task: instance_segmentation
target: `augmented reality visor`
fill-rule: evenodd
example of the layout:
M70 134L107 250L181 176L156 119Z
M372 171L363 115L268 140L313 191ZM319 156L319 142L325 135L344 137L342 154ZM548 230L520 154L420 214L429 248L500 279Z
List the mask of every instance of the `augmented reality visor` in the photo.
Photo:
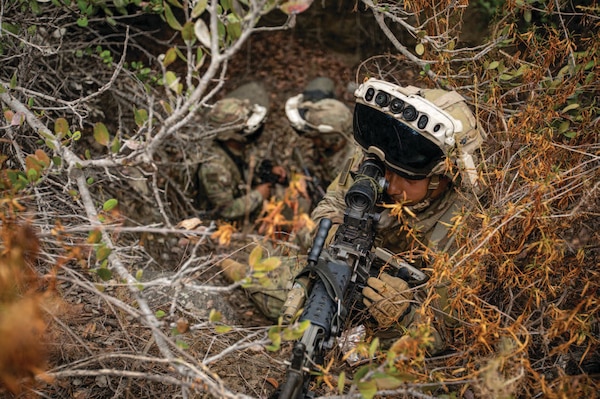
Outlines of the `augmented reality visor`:
M429 176L434 167L445 157L441 148L421 134L399 120L364 104L356 103L354 113L354 135L356 142L365 150L385 159L381 159L388 167L401 176L410 179L423 179Z

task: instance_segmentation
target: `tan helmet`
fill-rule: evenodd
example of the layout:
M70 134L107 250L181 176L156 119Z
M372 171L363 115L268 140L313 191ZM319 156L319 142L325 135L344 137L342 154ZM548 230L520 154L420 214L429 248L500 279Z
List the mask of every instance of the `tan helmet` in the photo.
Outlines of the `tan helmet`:
M262 97L267 97L262 95L264 90L254 82L242 86L231 93L227 97L217 101L207 115L209 121L217 131L216 136L217 140L224 141L230 139L245 143L251 135L261 128L265 121L267 114L268 103L264 104ZM253 103L247 96L246 91L252 91L258 96Z
M418 179L441 174L448 174L446 159L458 166L463 183L477 190L479 185L476 168L477 150L486 138L486 133L478 124L471 110L462 96L456 92L437 89L423 89L411 86L402 86L375 79L368 79L355 92L356 101L354 117L354 137L357 142L366 152L376 155L391 169L408 179Z
M311 138L319 138L324 142L333 144L338 141L352 140L352 114L348 107L340 101L333 98L334 83L330 78L318 77L309 82L303 93L293 96L286 101L285 111L291 125L299 134Z

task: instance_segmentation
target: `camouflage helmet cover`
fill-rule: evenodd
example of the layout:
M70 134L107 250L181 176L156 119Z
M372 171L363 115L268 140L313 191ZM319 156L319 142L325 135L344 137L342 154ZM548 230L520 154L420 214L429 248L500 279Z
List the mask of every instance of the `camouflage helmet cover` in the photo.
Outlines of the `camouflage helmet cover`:
M217 130L216 139L223 141L231 139L244 143L248 141L249 137L256 137L255 132L259 131L260 127L264 124L268 111L269 104L267 92L262 85L257 82L251 82L241 86L216 103L209 112L207 116L210 122Z
M326 125L332 128L331 132L340 133L346 139L352 138L352 113L346 105L337 100L328 98L319 101L315 103L309 102L305 102L300 106L305 109L304 117L306 121L315 126ZM306 132L308 137L312 132ZM328 134L329 132L321 132L321 134Z
M476 189L480 189L476 169L478 163L478 155L477 151L481 146L488 135L478 122L463 96L455 91L448 91L440 89L422 89L419 94L439 108L443 110L455 119L459 121L462 128L454 132L454 138L455 146L448 151L448 156L452 161L456 163L463 177L463 182Z

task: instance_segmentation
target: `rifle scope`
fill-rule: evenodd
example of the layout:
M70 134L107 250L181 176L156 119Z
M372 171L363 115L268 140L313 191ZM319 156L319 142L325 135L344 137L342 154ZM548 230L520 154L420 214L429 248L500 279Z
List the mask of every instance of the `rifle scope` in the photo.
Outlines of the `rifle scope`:
M382 163L374 158L367 158L362 163L356 176L353 184L347 192L345 196L346 205L353 210L362 211L372 210L384 189L387 184L384 179L385 171Z

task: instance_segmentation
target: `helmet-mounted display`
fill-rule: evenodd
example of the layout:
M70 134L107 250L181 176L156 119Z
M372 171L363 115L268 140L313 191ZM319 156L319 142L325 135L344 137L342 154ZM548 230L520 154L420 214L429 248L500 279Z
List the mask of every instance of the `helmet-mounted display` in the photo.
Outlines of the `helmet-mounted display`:
M354 139L368 153L375 155L392 170L405 178L414 179L421 179L434 175L445 174L447 166L445 160L449 158L457 163L462 173L466 173L468 182L473 186L478 183L472 153L482 143L485 133L477 127L476 121L462 96L458 92L432 89L422 89L411 86L404 87L376 79L369 79L355 91L356 103L354 113Z

